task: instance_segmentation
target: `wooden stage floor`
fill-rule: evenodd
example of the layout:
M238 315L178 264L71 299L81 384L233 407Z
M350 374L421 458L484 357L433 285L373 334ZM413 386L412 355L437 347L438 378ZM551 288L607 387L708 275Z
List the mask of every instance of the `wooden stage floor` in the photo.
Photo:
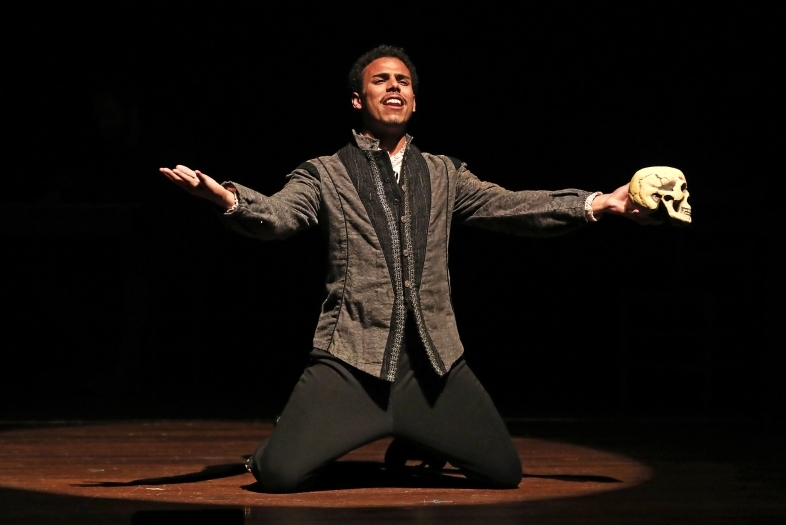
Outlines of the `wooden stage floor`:
M283 495L260 493L243 467L244 459L271 430L271 423L235 421L179 421L0 424L0 524L76 523L89 524L215 523L396 523L401 522L474 524L543 523L555 524L670 523L786 524L786 470L782 425L738 422L547 421L523 420L508 422L524 464L524 476L517 490L489 490L473 486L448 466L443 475L426 475L413 466L404 477L385 472L381 461L389 441L375 442L350 454L328 470L314 491Z

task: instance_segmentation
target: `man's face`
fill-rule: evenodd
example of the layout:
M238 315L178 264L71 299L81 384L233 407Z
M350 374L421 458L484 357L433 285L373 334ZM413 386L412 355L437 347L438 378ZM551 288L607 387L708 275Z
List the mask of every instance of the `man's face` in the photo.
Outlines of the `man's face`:
M404 127L415 110L415 97L409 70L401 60L391 57L384 57L373 61L365 68L363 76L363 85L361 93L353 93L352 104L355 109L361 110L365 125L371 127L381 126L392 127Z

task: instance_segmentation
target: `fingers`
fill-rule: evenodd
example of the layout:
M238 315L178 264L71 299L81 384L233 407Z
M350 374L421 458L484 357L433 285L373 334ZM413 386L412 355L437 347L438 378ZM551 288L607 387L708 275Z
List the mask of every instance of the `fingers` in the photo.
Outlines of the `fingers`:
M199 179L194 171L187 167L182 165L178 165L173 171L181 180L188 183L193 186L197 185L199 183Z
M185 190L193 193L198 189L202 181L195 171L183 165L177 165L174 169L166 168L159 168L159 171L164 175L172 182Z
M159 171L169 178L174 181L193 182L199 182L200 178L197 176L196 172L187 167L179 164L175 169L165 168L159 168Z
M208 181L212 182L213 180L211 177L205 174L198 170L195 171L195 176L201 181L205 183L210 182Z
M171 169L167 168L159 168L159 171L163 174L169 179L173 181L177 180L180 178L175 175Z
M195 177L195 172L186 166L182 165L177 165L174 171L178 171L186 175L186 176Z
M184 178L182 174L174 170L166 168L160 168L159 171L163 174L173 183L181 187L188 189L190 185L187 179Z

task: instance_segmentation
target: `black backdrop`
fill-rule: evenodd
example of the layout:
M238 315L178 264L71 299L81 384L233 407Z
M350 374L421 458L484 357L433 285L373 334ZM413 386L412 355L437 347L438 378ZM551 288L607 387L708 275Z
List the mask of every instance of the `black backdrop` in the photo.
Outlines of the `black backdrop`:
M782 185L776 158L783 146L778 79L784 61L776 33L776 13L760 7L549 7L536 3L514 12L491 6L427 10L409 5L339 6L317 10L296 5L220 9L159 2L92 7L29 6L6 19L6 55L3 219L2 410L3 419L98 417L271 417L280 409L304 365L321 300L324 248L317 232L306 232L283 242L260 243L223 230L209 205L191 199L157 174L157 167L182 163L272 194L299 162L342 147L355 123L344 80L354 57L381 42L404 46L416 64L422 82L411 130L421 150L461 157L477 175L512 189L615 189L641 167L664 164L682 169L689 180L695 221L689 228L642 227L611 217L571 235L554 239L522 239L455 227L451 255L454 303L469 361L506 416L782 417L781 355L783 318Z

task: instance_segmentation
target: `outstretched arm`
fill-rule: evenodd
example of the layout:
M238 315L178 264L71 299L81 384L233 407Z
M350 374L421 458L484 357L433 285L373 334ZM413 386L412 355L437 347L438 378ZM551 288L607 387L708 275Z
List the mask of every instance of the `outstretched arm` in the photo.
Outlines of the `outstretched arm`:
M567 189L556 191L510 191L488 182L481 181L462 164L457 173L456 196L454 210L454 220L489 229L520 235L548 236L566 233L590 221L594 221L604 214L615 214L624 216L641 224L658 224L650 210L638 205L629 198L627 184L608 194L594 193L575 189Z
M163 174L173 183L191 194L209 201L226 210L232 208L235 203L235 195L230 191L223 187L212 178L198 170L194 171L187 167L182 165L177 165L174 169L166 168L160 168L159 171Z
M650 216L653 211L639 205L631 200L628 193L629 183L618 188L613 192L609 194L602 194L595 197L591 204L592 214L596 219L605 213L620 215L631 219L641 224L658 224L663 221L656 220Z
M282 190L271 196L267 196L239 184L229 181L220 184L212 178L198 170L194 171L184 165L178 165L173 169L160 167L160 172L174 184L187 192L216 204L224 213L220 214L221 219L227 227L244 235L264 240L285 238L301 230L317 224L320 200L320 179L316 169L307 162L288 175L288 181Z

